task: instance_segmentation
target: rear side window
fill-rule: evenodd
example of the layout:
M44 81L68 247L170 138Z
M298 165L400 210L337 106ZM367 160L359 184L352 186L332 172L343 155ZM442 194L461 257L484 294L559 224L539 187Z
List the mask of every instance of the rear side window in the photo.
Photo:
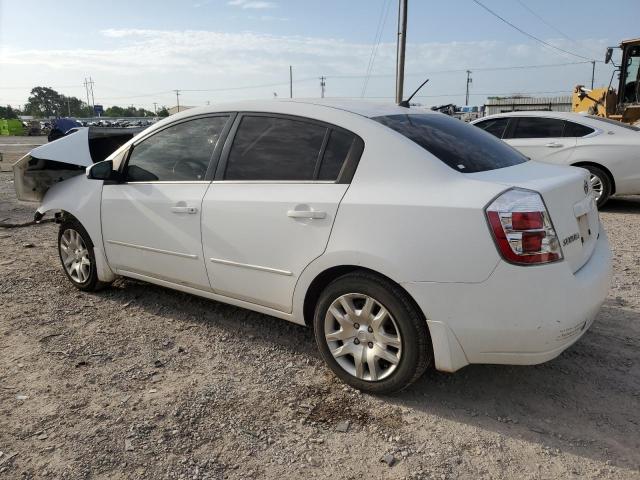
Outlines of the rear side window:
M354 142L355 137L351 134L340 130L332 130L327 144L325 150L323 159L319 171L318 180L337 180L343 165Z
M566 137L583 137L592 133L595 131L594 129L583 125L568 121L565 121L564 133L563 136Z
M228 157L225 175L225 180L273 180L296 181L313 180L316 167L321 151L327 128L316 124L284 118L263 116L245 116L241 121Z
M144 181L200 181L204 179L214 148L229 117L221 116L196 119L168 127L149 137L134 147L127 163L125 176L127 182Z
M506 129L510 118L503 117L501 118L491 119L476 123L475 126L479 127L486 131L486 132L490 133L498 138L503 138Z
M528 138L555 138L563 136L564 120L559 119L536 117L517 117L515 128L511 138L521 139Z
M418 144L450 167L458 171L466 173L480 172L517 165L526 162L527 158L500 140L478 128L443 114L406 114L377 117L372 119L392 129Z

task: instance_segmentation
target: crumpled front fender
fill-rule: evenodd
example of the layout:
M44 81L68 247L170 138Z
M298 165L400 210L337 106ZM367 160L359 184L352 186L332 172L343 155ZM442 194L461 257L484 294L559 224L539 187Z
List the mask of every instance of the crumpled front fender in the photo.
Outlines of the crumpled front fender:
M40 206L37 210L38 214L42 215L51 210L63 211L73 216L81 223L88 233L93 243L98 279L104 282L109 282L115 280L115 275L108 265L104 252L104 247L102 237L100 213L101 205L102 181L90 180L84 175L79 175L53 185L46 193Z

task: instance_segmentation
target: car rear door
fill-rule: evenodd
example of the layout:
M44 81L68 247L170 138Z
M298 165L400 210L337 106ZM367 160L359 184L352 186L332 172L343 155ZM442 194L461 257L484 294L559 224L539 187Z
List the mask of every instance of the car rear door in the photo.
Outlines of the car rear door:
M204 198L202 208L202 242L210 283L216 293L286 312L291 311L293 291L298 277L307 265L324 252L340 202L346 192L362 149L362 141L353 134L337 127L298 117L252 113L238 115L225 145L215 179Z
M223 148L218 142L231 125L230 114L191 119L171 125L134 144L122 169L123 182L104 185L102 195L102 229L106 255L110 266L120 274L155 278L199 289L211 290L202 254L201 231L201 203L213 173L207 174L212 158Z
M502 139L532 160L558 164L568 164L576 143L576 137L563 137L565 123L563 119L542 117L514 116L507 132Z

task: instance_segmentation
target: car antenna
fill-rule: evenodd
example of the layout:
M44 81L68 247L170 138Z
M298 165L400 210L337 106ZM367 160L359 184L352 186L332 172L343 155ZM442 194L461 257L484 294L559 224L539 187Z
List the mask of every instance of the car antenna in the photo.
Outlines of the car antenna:
M410 103L409 103L414 96L419 92L426 83L428 83L429 79L427 78L413 93L408 99L404 100L399 103L399 106L403 107L410 108Z

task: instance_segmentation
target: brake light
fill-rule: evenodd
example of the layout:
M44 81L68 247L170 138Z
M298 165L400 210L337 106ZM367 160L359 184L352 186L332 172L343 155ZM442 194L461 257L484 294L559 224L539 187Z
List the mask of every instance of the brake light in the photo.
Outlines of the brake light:
M552 223L541 196L538 192L515 188L505 192L493 201L486 209L486 213L497 247L504 259L512 263L526 265L550 263L563 259L562 253L558 239Z

